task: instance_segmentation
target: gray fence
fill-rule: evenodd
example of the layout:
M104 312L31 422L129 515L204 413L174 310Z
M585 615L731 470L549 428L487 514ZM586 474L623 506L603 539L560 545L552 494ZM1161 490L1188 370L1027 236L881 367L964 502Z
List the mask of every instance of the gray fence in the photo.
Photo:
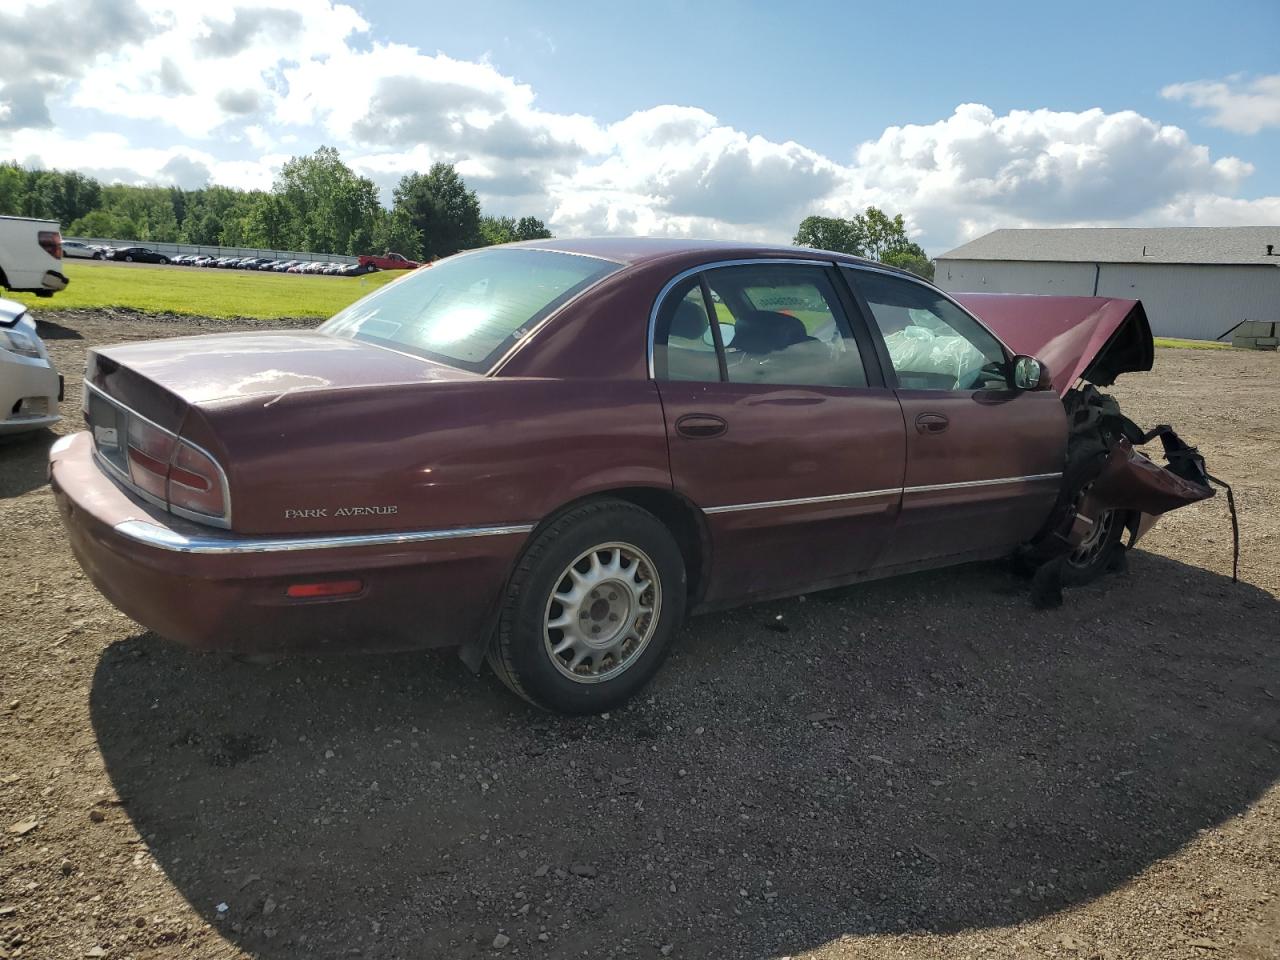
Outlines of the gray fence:
M91 245L116 247L141 246L169 256L184 254L194 254L218 257L267 257L277 260L289 260L331 262L353 264L359 261L355 256L297 251L211 245L80 237L65 237Z

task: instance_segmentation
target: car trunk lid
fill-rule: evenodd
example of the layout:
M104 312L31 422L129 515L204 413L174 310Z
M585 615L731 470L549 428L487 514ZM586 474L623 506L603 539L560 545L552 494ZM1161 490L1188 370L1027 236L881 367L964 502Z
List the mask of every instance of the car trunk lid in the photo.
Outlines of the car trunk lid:
M339 338L313 331L281 331L277 330L197 336L124 344L91 351L87 376L92 385L130 405L131 398L170 421L187 406L232 400L261 400L265 405L288 393L310 390L333 390L389 384L476 378L476 374L353 339ZM137 410L150 417L146 409Z

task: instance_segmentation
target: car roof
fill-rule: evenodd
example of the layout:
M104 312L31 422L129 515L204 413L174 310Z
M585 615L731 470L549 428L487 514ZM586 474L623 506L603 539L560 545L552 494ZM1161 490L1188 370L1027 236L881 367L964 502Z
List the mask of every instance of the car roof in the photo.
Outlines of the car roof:
M822 258L855 264L865 264L900 273L905 272L881 263L845 254L788 245L776 245L735 241L662 237L585 237L527 241L508 245L517 248L542 249L598 257L629 266L667 258L704 254L711 259L748 259L758 257Z

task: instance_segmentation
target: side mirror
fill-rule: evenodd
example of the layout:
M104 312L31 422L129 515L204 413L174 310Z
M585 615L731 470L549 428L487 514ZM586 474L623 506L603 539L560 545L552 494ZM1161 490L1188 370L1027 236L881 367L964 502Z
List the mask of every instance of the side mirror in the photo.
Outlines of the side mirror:
M1042 363L1034 357L1024 355L1020 355L1015 357L1012 363L1012 386L1017 389L1030 391L1040 389L1042 384L1046 384L1048 379L1047 372Z

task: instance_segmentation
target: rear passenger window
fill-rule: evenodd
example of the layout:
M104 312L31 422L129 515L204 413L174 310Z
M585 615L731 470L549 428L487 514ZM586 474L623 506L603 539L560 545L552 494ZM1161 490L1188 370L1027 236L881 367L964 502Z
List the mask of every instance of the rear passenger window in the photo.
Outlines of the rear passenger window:
M694 276L684 281L669 294L664 302L655 327L654 364L656 378L680 381L718 381L720 376L716 349L698 278Z
M849 334L827 273L822 267L776 264L758 264L711 269L705 274L716 305L725 352L728 378L731 382L805 386L866 387L868 383L856 343Z

